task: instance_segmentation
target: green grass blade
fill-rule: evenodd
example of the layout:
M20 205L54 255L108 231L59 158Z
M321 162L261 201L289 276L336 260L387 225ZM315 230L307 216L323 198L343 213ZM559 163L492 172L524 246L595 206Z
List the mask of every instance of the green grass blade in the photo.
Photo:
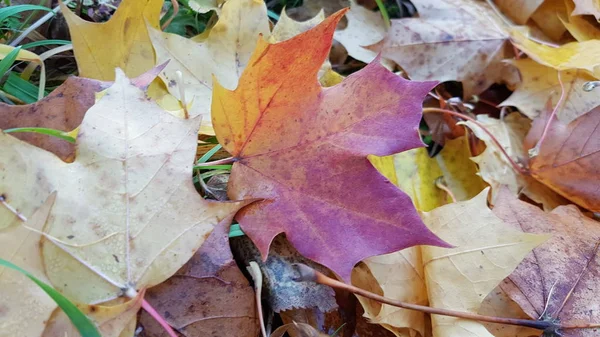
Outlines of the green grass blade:
M50 296L65 313L80 333L82 337L101 337L101 336L96 327L85 314L84 314L69 300L49 285L41 281L28 272L6 260L0 258L0 265L17 271L23 274L38 285L43 290Z
M10 72L7 80L4 84L3 88L5 92L16 97L26 103L30 104L38 101L38 95L39 87L23 79L14 72Z
M65 45L70 44L73 42L66 40L62 40L52 39L50 40L45 40L28 43L21 46L24 49L28 49L40 46L55 45Z
M11 52L7 54L5 58L0 61L0 77L3 77L10 68L17 58L20 51L22 47L16 47L18 48L14 48Z
M8 18L10 17L18 14L25 11L39 10L49 12L51 11L51 9L47 7L35 5L14 5L16 6L12 6L1 8L0 11L0 22L2 22Z
M5 133L29 132L31 132L48 135L62 139L71 143L75 143L75 139L67 134L67 132L62 131L48 128L36 127L23 127L19 128L13 128L4 130Z
M383 0L375 0L376 3L379 9L384 21L387 28L390 28L391 26L391 22L388 11L383 2Z
M233 165L227 164L229 165L217 165L199 166L194 166L194 169L203 170L231 170L232 166Z
M281 20L280 19L280 16L274 12L270 10L268 10L268 17L269 17L274 20L277 21Z
M204 163L208 161L215 153L221 149L221 145L219 144L217 145L206 153L199 159L197 163Z

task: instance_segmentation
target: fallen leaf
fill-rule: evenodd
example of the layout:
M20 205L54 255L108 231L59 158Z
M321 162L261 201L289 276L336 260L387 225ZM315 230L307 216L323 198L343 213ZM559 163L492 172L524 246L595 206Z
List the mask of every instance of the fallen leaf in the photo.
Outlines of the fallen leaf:
M532 176L564 197L587 209L596 212L600 211L600 190L595 179L600 173L599 155L600 147L598 124L600 124L600 107L595 108L569 124L565 124L556 119L551 121L545 138L540 147L537 155L530 160L530 169ZM540 138L545 127L549 121L549 114L546 112L535 120L525 142L525 149L530 149L534 147Z
M550 213L545 213L535 207L515 199L503 192L494 209L494 213L515 227L528 232L548 233L553 235L548 241L536 248L532 252L503 283L502 287L512 299L516 301L532 319L558 320L562 323L597 323L600 319L600 307L597 300L598 284L597 280L600 275L600 263L597 252L600 238L599 223L586 217L573 205L559 207ZM563 330L561 335L570 337L579 336L597 336L598 328Z
M424 227L407 196L396 188L373 168L366 157L370 154L381 156L417 147L422 144L417 132L421 103L426 93L433 87L433 83L409 82L388 71L376 60L334 87L324 89L319 85L316 75L330 48L335 26L345 11L340 11L316 27L292 39L273 45L261 39L235 91L230 91L215 83L212 108L213 124L219 141L235 158L227 192L231 199L261 198L266 200L244 209L236 215L240 224L266 258L271 241L278 234L284 232L291 243L302 255L331 269L344 279L349 281L351 268L359 261L369 256L386 253L419 244L445 245ZM378 100L370 99L376 92ZM348 252L348 245L356 248Z
M558 70L580 69L597 78L600 77L600 59L594 55L600 55L600 40L591 40L580 42L574 42L568 43L556 48L536 42L528 38L524 33L523 29L512 29L510 34L512 42L521 50L534 60L539 63Z
M415 3L420 17L392 20L392 26L384 42L375 48L381 48L382 57L390 59L400 65L413 80L460 81L463 86L463 97L469 97L481 93L492 84L507 79L513 83L512 71L502 60L510 56L510 51L506 43L508 36L493 10L484 2L460 0L423 0Z
M494 0L494 2L498 8L518 25L522 25L526 24L528 20L531 16L544 1L545 0Z
M573 0L575 4L575 10L570 15L585 15L587 14L592 15L597 19L595 20L600 20L600 5L597 0Z
M320 332L310 325L305 323L299 323L293 322L295 323L290 323L280 326L269 336L274 337L283 337L286 333L290 334L290 333L294 332L296 337L328 337L329 335Z
M555 41L559 41L566 31L566 27L562 23L559 17L561 15L566 15L567 13L565 4L565 0L544 0L543 2L532 15L531 19L544 34L546 36Z
M584 41L596 39L600 39L600 28L597 21L584 16L573 16L572 13L574 9L574 5L570 0L565 0L565 4L567 11L567 15L559 14L559 18L565 27L574 38L578 41Z
M447 193L436 186L436 180L442 177L446 186L451 190L458 201L468 200L478 194L486 186L482 179L477 175L477 166L469 160L470 153L466 136L452 140L448 140L440 153L435 158L430 158L425 148L411 150L394 156L394 162L400 188L410 196L417 209L423 211L429 211L447 203L449 199Z
M214 10L218 12L220 12L220 7L224 2L225 4L225 0L189 0L188 3L189 7L193 10L200 13L206 13L212 10Z
M99 331L103 337L129 337L133 336L136 328L137 314L141 306L141 302L144 294L140 293L137 297L121 304L111 306L97 305L78 305L79 309L89 317L96 325ZM42 337L59 337L70 336L77 337L81 336L78 331L64 312L60 309L56 309L48 321Z
M433 232L459 247L451 249L432 247L423 247L422 250L426 284L430 305L434 307L476 313L485 297L507 276L511 273L529 252L547 239L547 235L528 234L515 230L493 214L486 204L488 188L473 199L440 207L432 211L422 214L423 220ZM432 315L433 335L437 337L470 335L475 336L492 336L481 323L448 316Z
M530 319L516 302L514 302L502 289L500 284L493 291L488 294L480 307L478 313L482 315L500 317L507 317L521 319ZM524 337L539 336L539 330L527 327L492 323L484 323L487 330L495 337Z
M343 29L335 31L334 38L344 46L350 56L362 62L369 63L375 59L377 53L364 47L377 43L384 39L386 32L386 27L380 12L374 12L359 5L353 0L350 9L346 15L348 22L347 27Z
M308 265L325 274L331 274L331 272L302 256L293 248L283 236L279 235L272 241L267 259L263 262L259 251L247 236L232 238L231 242L232 250L237 260L247 265L253 260L259 266L263 276L263 297L273 311L277 313L288 310L317 308L322 312L329 312L337 308L333 290L329 287L309 282L297 282L298 274L294 264L299 263Z
M76 128L81 122L86 111L94 104L96 93L107 88L110 84L106 82L77 77L68 77L64 83L51 93L40 101L27 105L8 105L0 102L0 129L8 129L18 127L39 127L50 128L65 131L70 131ZM75 151L75 146L69 142L53 137L36 133L13 133L15 137L53 153L63 160L69 162L74 161Z
M312 18L317 15L320 11L324 12L325 16L329 16L342 9L350 6L350 0L313 0L309 1L303 1L302 6L290 8L287 8L286 10L290 17L296 20L303 21Z
M0 323L1 321L0 337L26 336L31 337L41 336L47 321L57 306L55 302L36 284L19 272L8 268L0 268ZM45 283L50 283L45 275L39 247L40 235L30 229L41 231L46 221L55 200L55 194L51 194L29 219L25 225L18 224L0 231L0 258L11 262L26 270ZM4 218L4 213L0 213L0 217ZM6 209L2 207L0 212Z
M501 103L500 106L515 106L524 114L531 119L538 117L545 109L549 101L552 106L556 106L561 94L561 88L558 79L558 71L554 69L540 64L530 59L521 59L510 62L520 70L522 82L508 99ZM585 82L595 80L582 70L565 70L560 73L561 79L564 85L565 95L564 101L556 114L559 120L567 124L589 111L600 104L600 97L593 92L584 92L583 87Z
M514 170L507 159L496 145L492 141L490 136L474 123L468 121L463 123L468 126L478 138L486 143L486 151L475 157L471 158L479 167L479 174L492 188L492 203L496 199L501 186L507 186L514 195L523 194L535 202L543 205L545 209L550 210L565 203L563 199L551 190L537 181ZM528 157L526 150L523 145L524 140L530 128L531 121L517 112L505 116L503 120L493 118L486 115L477 115L477 121L487 129L497 140L514 162L519 163L525 163Z
M245 0L229 0L223 6L219 20L211 30L207 38L203 42L199 43L175 34L164 33L154 27L148 27L152 44L156 53L157 64L170 60L169 64L161 74L161 78L167 86L170 93L180 100L182 91L188 102L193 99L203 118L201 133L214 134L209 116L213 83L213 76L223 85L228 88L235 88L242 72L246 66L255 47L260 34L268 36L270 32L266 6L263 1ZM178 77L177 72L181 72L182 80Z
M27 215L44 200L51 191L58 190L58 195L50 217L44 228L44 237L41 244L46 275L55 288L77 303L100 303L125 296L133 298L139 290L163 282L192 256L216 223L227 220L244 204L211 202L203 199L196 191L191 180L192 165L197 139L198 118L183 120L168 114L146 98L144 92L131 84L121 71L117 71L117 79L96 105L89 109L81 125L77 142L77 157L74 163L66 164L51 154L0 132L0 189L9 203ZM15 215L0 213L1 227L13 224Z
M272 40L270 42L274 43L287 40L318 25L320 23L325 19L325 15L322 9L321 11L313 17L305 21L296 21L288 16L287 11L282 11L279 19L273 28L270 37Z
M118 67L123 69L130 78L135 77L151 69L155 64L154 54L146 26L146 21L152 27L158 29L160 11L164 0L123 0L109 21L102 23L96 23L88 22L80 18L62 3L60 4L62 13L67 21L80 76L99 80L110 81L115 79L114 69Z
M259 329L253 290L233 259L229 246L228 233L228 226L219 225L192 258L173 276L161 284L148 290L146 299L166 320L177 332L184 336L200 336L215 337L219 336L256 337L259 333ZM168 336L162 327L147 313L143 312L140 318L140 323L144 327L141 337L157 337Z

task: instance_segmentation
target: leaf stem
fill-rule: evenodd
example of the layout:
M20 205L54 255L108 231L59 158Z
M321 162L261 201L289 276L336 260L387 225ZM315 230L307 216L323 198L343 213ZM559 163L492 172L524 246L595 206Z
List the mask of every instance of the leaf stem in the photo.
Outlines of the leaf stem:
M545 139L550 128L552 122L555 117L558 110L562 105L566 97L565 93L566 93L562 80L560 71L558 71L558 79L561 89L561 93L560 97L549 118L546 124L542 134L539 139L532 152L534 157L538 154L542 144Z
M233 157L227 157L229 158L225 158L209 162L199 163L196 164L194 168L196 169L200 169L203 167L209 166L220 165L232 164L237 160Z
M365 290L336 280L326 276L318 271L302 264L295 264L303 280L316 282L316 283L347 291L376 301L404 309L420 311L425 313L434 314L484 322L521 326L542 330L557 329L562 327L551 321L541 321L525 319L508 318L482 315L464 312L426 306L408 303L387 298L370 292Z
M489 135L491 139L494 144L502 153L515 171L520 174L524 175L528 175L530 174L528 169L525 169L516 163L508 154L503 147L492 133L484 126L476 120L464 114L450 110L437 108L423 108L423 113L429 113L433 112L438 113L443 113L447 114L467 120L471 122L480 127L483 131Z
M178 337L178 336L172 328L160 314L151 306L149 302L147 302L144 297L144 299L142 299L142 308L152 316L164 329L170 337Z

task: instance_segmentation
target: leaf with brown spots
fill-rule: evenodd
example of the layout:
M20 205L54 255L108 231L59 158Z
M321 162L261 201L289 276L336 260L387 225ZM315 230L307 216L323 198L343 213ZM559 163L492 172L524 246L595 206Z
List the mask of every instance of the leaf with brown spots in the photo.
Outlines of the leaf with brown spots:
M436 83L406 81L384 68L377 59L362 70L349 76L340 84L327 88L320 87L316 74L330 50L334 29L345 11L339 11L316 27L287 41L275 44L260 41L234 92L216 84L212 103L213 125L220 143L235 157L228 189L230 200L257 198L264 199L242 210L237 216L241 226L266 258L270 243L277 234L284 232L287 238L302 255L324 265L348 281L352 267L359 261L369 256L386 253L419 244L447 245L425 227L408 197L377 172L366 158L370 154L384 156L423 145L417 131L421 115L420 111L423 98Z
M547 123L550 123L547 133L539 149L539 153L530 160L530 169L532 176L564 197L585 208L595 212L600 212L600 183L597 179L600 175L600 107L597 107L568 124L562 122L555 118L551 122L547 111L533 121L532 127L525 141L525 150L533 148L539 140Z
M69 165L52 154L0 132L0 190L7 194L7 201L27 217L41 204L50 193L57 190L57 198L43 230L41 253L46 276L55 288L73 301L85 304L107 303L113 305L135 296L140 290L163 282L191 258L215 224L228 221L244 203L207 201L196 192L191 179L192 166L196 149L199 118L181 119L168 113L146 98L145 93L130 82L121 71L117 71L117 80L94 106L89 109L81 125L77 141L77 159ZM20 225L16 216L4 207L0 209L0 228Z
M225 336L248 337L257 337L259 329L253 290L233 259L229 246L228 235L228 226L220 225L213 231L211 235L191 259L173 276L161 284L148 290L146 299L166 320L173 328L183 336L192 337L196 336L215 337ZM148 313L142 312L140 322L144 329L141 337L158 337L169 336Z
M39 127L50 128L65 131L70 131L76 128L81 122L85 113L95 102L95 93L105 89L110 85L109 83L80 77L69 77L65 82L45 98L35 103L27 105L8 105L0 102L0 129L7 129L19 127ZM75 146L69 142L53 137L36 133L14 133L15 137L53 153L65 161L73 162L75 153Z
M371 48L381 49L382 57L390 59L400 65L413 80L459 81L463 84L464 97L479 94L494 83L507 80L512 83L516 79L512 66L500 62L511 54L507 43L508 35L504 30L502 23L487 3L480 1L456 0L421 0L414 3L419 13L419 17L392 20L392 26L384 42Z
M573 205L558 207L550 213L545 213L538 208L515 199L506 191L502 191L493 212L507 223L525 232L548 233L553 235L549 240L533 250L509 277L504 280L500 287L533 319L558 320L563 324L568 323L584 324L600 322L600 305L598 301L600 270L600 260L597 247L600 242L600 223L586 217ZM564 329L559 336L572 337L587 337L598 336L599 328L589 328L585 329Z

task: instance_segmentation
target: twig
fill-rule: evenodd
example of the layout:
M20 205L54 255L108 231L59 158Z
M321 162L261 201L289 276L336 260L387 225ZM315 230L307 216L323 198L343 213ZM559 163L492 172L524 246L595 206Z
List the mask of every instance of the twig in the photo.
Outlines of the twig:
M453 317L484 322L513 325L528 327L540 330L544 330L556 328L561 328L556 323L548 321L540 321L524 319L508 318L482 315L464 312L438 308L408 303L387 298L362 289L333 279L328 277L316 270L302 264L294 264L299 272L303 281L313 281L320 284L343 290L386 304L405 309L419 311L427 313Z
M197 163L195 164L195 168L203 167L206 166L210 166L226 164L231 164L235 162L236 160L236 158L230 157L226 158L225 158L209 162L201 163Z
M5 207L11 212L17 216L22 222L27 222L27 218L23 215L16 209L6 202L4 195L0 195L0 203Z
M251 276L254 282L255 288L255 298L257 305L258 316L262 335L264 337L268 337L265 327L264 320L261 303L262 299L261 293L262 289L262 273L258 265L255 261L251 261L247 269Z
M523 168L514 161L508 154L503 147L491 132L484 126L480 123L474 119L466 115L451 110L436 108L423 108L423 113L428 113L432 112L449 114L469 121L480 127L485 133L489 135L491 139L495 146L499 148L499 149L506 158L514 170L518 173L525 175L529 175L529 171Z
M178 337L178 336L172 328L160 314L144 299L142 299L142 308L149 314L163 327L170 337Z
M16 38L10 43L10 46L16 46L23 40L33 31L42 25L60 11L60 6L56 6L53 10L42 17L30 26L24 31ZM65 5L69 4L72 0L67 0L62 3Z
M179 11L179 7L178 0L172 0L171 3L173 7L173 13L170 18L166 21L164 23L161 27L162 30L165 30L176 16L177 15Z
M446 192L453 202L457 202L457 200L452 191L444 184L443 180L444 180L443 176L442 176L435 179L435 186L440 189Z

